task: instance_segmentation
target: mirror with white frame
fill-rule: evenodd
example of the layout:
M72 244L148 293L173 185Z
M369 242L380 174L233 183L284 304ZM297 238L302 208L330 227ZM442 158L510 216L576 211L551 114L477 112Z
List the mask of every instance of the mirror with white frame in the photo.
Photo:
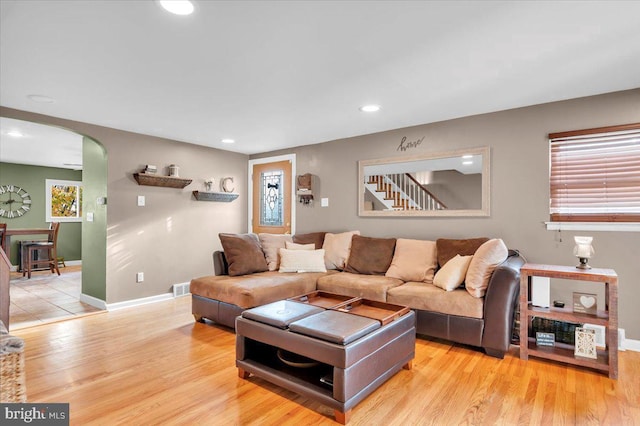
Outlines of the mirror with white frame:
M437 153L430 153L408 157L367 160L359 160L359 216L366 216L490 216L490 150L488 146L468 149Z

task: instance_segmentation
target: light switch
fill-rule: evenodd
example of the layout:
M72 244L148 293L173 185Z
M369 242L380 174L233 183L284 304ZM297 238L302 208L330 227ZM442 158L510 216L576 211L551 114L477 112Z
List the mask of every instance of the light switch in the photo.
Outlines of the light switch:
M94 220L94 213L92 212L87 212L86 216L86 220L89 222L93 222Z
M327 198L321 198L321 207L328 207L329 205L329 199Z
M137 206L145 206L145 196L141 195L140 194L137 198Z

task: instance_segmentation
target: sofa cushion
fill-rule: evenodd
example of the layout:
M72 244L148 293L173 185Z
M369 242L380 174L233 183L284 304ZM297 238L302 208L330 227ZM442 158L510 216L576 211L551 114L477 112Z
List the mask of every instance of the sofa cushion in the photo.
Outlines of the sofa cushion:
M256 234L234 234L220 233L219 235L228 265L228 272L230 276L236 276L250 274L258 272L268 271L268 266L265 257Z
M361 297L372 300L385 302L387 297L387 291L392 288L402 285L403 281L399 279L376 275L363 275L344 272L319 277L317 284L317 289L323 291L356 297Z
M490 239L487 238L474 238L470 239L436 239L438 263L440 267L444 266L447 262L458 254L464 256L473 255L478 248L484 243Z
M314 233L301 234L297 234L293 236L293 242L300 244L307 244L311 243L315 244L315 249L319 249L323 248L324 241L326 232L312 232Z
M287 241L285 244L285 248L289 250L316 250L316 247L314 243L305 244L301 244Z
M395 250L391 264L385 274L386 276L400 279L404 281L419 281L432 282L437 265L436 244L434 241L430 241L398 238L396 243Z
M472 261L473 256L465 256L457 255L448 261L435 275L433 282L434 285L446 291L452 291L458 287L464 282L470 262Z
M327 269L343 269L346 263L350 253L351 243L353 235L360 235L359 231L350 231L336 234L328 233L327 232L324 238L323 248L325 251L325 263Z
M421 282L408 282L401 286L390 289L387 295L387 302L389 303L408 306L413 309L418 309L452 315L482 319L483 317L483 307L484 299L471 296L465 289L461 288L449 292L437 287L434 285Z
M357 235L353 235L351 243L351 247L348 259L344 271L352 273L370 275L384 275L391 263L393 258L396 242L396 238L388 239L365 237Z
M259 233L258 235L267 263L269 272L270 271L278 270L280 261L279 256L279 250L286 247L286 242L292 242L292 236L285 234L279 234Z
M280 257L281 259L279 272L326 272L324 260L325 251L323 249L315 250L290 250L282 248L284 249L280 249Z
M479 298L484 296L494 269L508 257L508 250L502 239L491 239L480 246L475 253L469 265L466 275L465 282L465 286L468 292L474 297Z
M236 305L244 309L250 308L315 291L317 279L327 273L280 273L276 271L268 271L245 276L205 276L191 280L190 287L190 292L195 295L217 300L230 304Z

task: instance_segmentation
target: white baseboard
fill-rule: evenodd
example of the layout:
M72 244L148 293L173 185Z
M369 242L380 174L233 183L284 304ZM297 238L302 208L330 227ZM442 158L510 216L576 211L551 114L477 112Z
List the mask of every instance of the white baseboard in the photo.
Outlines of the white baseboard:
M108 311L112 311L126 308L144 305L146 304L169 300L173 299L173 294L171 293L162 294L153 296L114 303L106 304L106 308Z
M100 299L82 293L80 296L80 301L102 310L106 310L107 306L106 302Z

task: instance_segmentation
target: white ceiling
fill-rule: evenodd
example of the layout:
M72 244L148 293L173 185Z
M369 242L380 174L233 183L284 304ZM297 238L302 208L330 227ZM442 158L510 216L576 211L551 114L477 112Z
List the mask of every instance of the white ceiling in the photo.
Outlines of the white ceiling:
M509 2L505 1L438 2L402 1L195 1L195 14L185 17L170 15L151 0L129 1L0 1L0 105L7 107L250 154L315 143L482 113L640 87L640 1ZM363 113L357 109L368 102L382 105L378 113ZM36 103L26 97L34 93L55 99L54 103ZM234 146L221 144L223 137L236 139Z

